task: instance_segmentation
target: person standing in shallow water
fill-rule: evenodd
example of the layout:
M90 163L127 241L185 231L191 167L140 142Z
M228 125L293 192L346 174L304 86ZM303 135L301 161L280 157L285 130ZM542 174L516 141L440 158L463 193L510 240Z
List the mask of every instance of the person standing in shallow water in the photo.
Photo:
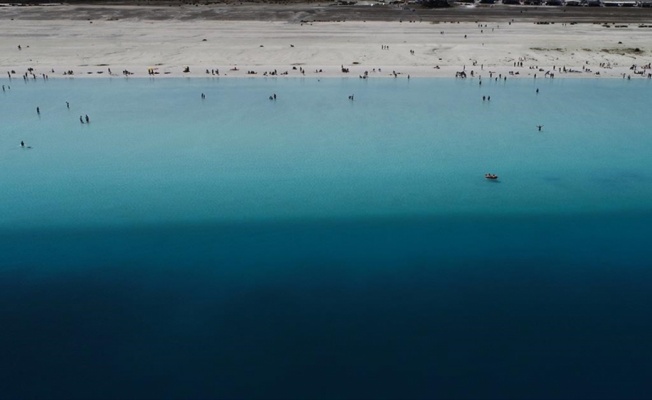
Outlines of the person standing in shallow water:
M88 115L85 115L85 119L86 123L89 123L90 121L90 119Z
M84 121L82 116L80 115L79 119L82 124L84 124Z

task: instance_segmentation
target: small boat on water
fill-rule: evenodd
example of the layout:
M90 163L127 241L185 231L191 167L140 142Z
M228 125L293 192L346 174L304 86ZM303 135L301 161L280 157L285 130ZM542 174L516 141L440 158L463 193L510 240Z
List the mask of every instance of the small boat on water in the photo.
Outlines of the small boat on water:
M494 174L488 173L486 173L485 176L486 179L493 180L497 180L498 178L498 176Z

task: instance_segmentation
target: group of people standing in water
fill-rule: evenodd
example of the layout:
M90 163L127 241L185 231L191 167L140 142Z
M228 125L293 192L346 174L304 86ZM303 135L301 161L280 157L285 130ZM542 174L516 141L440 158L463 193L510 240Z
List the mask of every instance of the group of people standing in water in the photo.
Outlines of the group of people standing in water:
M90 122L90 118L87 113L84 115L80 115L79 119L82 124L89 124ZM40 115L41 113L40 111L40 107L37 106L36 109L37 115L41 116ZM67 100L66 102L66 105L67 109L70 109L70 104Z
M90 118L87 113L86 115L80 115L79 120L81 124L90 124ZM31 146L26 146L23 140L20 143L21 148L31 148ZM40 117L41 113L40 107L38 105L36 108L37 115ZM70 109L70 103L67 101L65 101L67 109ZM4 84L3 86L3 92L5 89Z

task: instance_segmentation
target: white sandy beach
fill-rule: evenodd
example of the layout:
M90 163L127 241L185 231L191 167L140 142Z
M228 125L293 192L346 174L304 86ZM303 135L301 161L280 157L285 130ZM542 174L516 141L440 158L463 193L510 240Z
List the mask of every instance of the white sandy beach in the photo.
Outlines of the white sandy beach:
M637 79L649 76L642 68L652 62L651 29L633 23L607 27L601 24L560 22L544 25L527 22L460 22L452 23L377 21L315 22L309 23L274 21L158 20L133 18L114 20L108 15L103 19L9 19L8 8L0 8L0 74L14 70L18 79L31 67L36 76L63 77L65 71L74 71L74 77L95 77L112 75L123 76L123 71L130 71L133 77L147 77L149 68L155 68L156 76L180 77L184 76L203 77L219 69L219 75L231 77L263 76L267 72L276 71L278 75L299 76L361 76L367 71L370 77L407 77L454 77L457 71L474 72L474 76L489 77L490 71L510 77L543 78L547 71L557 77L623 77L623 73ZM348 74L342 73L341 66L350 69ZM188 74L182 71L189 66Z

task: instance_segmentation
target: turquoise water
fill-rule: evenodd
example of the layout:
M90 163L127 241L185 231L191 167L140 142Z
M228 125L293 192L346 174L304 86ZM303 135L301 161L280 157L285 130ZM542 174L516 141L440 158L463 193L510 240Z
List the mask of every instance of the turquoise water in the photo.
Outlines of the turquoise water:
M7 398L570 398L646 398L652 391L652 321L649 316L652 292L649 234L652 223L652 114L648 110L651 81L591 80L510 80L506 82L442 79L173 79L4 81L12 88L1 94L0 303L2 370L0 397ZM484 180L487 171L500 175L497 182ZM80 124L79 115L89 115L91 124Z

